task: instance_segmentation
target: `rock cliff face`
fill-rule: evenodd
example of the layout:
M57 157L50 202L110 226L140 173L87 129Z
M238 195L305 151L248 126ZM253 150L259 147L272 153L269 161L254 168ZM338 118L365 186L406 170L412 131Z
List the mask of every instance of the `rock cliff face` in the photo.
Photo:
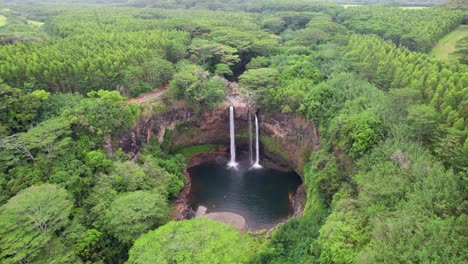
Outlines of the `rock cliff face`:
M308 159L310 153L320 149L320 139L317 131L311 122L302 117L291 114L273 113L263 112L260 114L261 120L261 130L264 136L260 136L262 143L264 155L269 159L282 166L286 166L293 169L303 177L303 168Z
M262 111L257 112L254 105L248 102L247 98L236 96L228 99L215 110L205 110L197 113L189 106L182 102L176 102L162 112L146 114L141 115L133 127L118 137L118 146L134 159L138 157L143 144L148 143L151 138L156 139L166 148L173 149L201 144L218 144L226 147L219 147L215 156L211 153L205 153L197 156L189 161L189 166L214 158L227 159L229 155L229 106L233 105L235 109L234 113L235 117L236 145L237 149L246 152L248 151L248 112L257 113L260 121L261 159L262 165L280 169L293 170L303 177L304 173L303 169L310 153L320 148L320 139L317 131L311 122L301 117L290 114L274 113ZM175 219L183 219L193 217L194 213L189 206L187 198L190 188L190 179L188 173L185 173L189 181L177 198L173 214ZM294 197L293 203L295 210L294 216L300 215L304 207L306 196L304 188L300 187ZM224 150L224 155L218 152Z
M229 146L229 118L228 107L233 104L235 111L236 146L240 149L248 150L248 126L247 119L248 111L256 112L254 105L248 103L246 97L236 96L228 99L215 110L205 110L197 114L188 106L181 102L176 103L161 113L156 113L140 117L132 129L120 135L118 139L119 146L133 158L137 157L143 143L147 143L151 137L155 137L166 147L170 148L183 147L200 144L217 144ZM318 150L320 146L319 135L313 125L305 119L291 114L272 113L259 111L261 150L261 155L268 158L272 164L295 170L298 174L303 175L303 167L310 152Z

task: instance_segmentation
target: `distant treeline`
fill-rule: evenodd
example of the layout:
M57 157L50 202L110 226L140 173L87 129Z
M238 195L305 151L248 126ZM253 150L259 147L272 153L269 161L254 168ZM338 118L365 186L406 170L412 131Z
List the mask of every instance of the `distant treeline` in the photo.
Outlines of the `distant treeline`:
M337 20L350 29L358 33L365 34L375 34L387 40L392 40L395 44L404 46L413 51L428 52L439 39L451 31L461 23L463 19L463 12L439 8L423 10L407 10L399 8L382 7L374 6L368 6L364 7L352 7L348 8L338 16Z
M445 1L443 0L335 0L331 1L340 4L384 4L391 5L410 6L431 6L441 4Z

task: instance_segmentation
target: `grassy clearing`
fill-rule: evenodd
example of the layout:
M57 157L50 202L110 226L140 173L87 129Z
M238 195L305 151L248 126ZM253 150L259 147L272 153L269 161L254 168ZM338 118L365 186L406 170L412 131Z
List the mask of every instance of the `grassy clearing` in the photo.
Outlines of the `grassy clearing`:
M3 16L5 15L0 15L0 26L4 26L5 25L7 21L7 17Z
M182 149L178 151L178 153L183 155L185 158L189 158L197 154L202 153L208 152L212 150L217 148L220 145L208 144L205 144L201 145L196 145L187 147Z
M441 39L439 41L431 51L430 54L444 61L450 61L458 58L450 55L455 51L456 42L464 37L468 36L468 25L460 25L460 26L445 36Z
M372 6L372 4L341 4L341 6L345 8L352 7L359 7L368 6ZM400 6L400 8L405 9L424 9L429 7L423 6ZM376 3L375 5L377 5Z
M340 5L345 8L352 7L360 6L364 6L365 5L357 4L342 4L344 5Z
M43 22L31 20L28 20L28 24L36 26L41 26L45 23Z
M426 6L401 6L402 9L425 9L429 7Z

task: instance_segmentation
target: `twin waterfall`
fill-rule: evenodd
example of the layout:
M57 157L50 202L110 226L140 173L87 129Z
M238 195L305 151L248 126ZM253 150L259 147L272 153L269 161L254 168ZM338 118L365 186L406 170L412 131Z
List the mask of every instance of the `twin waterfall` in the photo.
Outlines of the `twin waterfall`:
M250 108L248 110L248 122L249 140L249 158L250 164L253 164L253 154L252 137L252 124Z
M236 157L235 140L234 120L234 110L233 106L230 106L229 110L230 126L230 150L231 158L229 163L228 164L229 167L237 167Z
M255 120L256 138L256 159L254 165L253 163L253 168L259 168L263 167L259 164L260 155L259 150L259 128L257 115L255 113ZM251 133L251 131L248 132Z
M253 160L253 155L252 132L252 121L250 109L248 109L248 118L249 140L249 160L251 165L252 163L252 168L263 168L259 163L260 158L259 133L259 127L257 114L255 114L255 126L256 134L255 141L256 152L255 163ZM228 166L236 168L238 164L236 161L236 157L235 132L234 125L235 127L234 118L234 107L230 105L229 109L230 129L230 151L231 157Z

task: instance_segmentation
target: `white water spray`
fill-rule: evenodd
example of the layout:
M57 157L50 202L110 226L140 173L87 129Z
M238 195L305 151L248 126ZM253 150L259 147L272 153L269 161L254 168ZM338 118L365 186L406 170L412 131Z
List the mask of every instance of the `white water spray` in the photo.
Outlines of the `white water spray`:
M252 126L251 113L249 108L248 113L248 120L249 138L249 158L250 164L252 164L254 163L253 158L253 151L252 134Z
M262 168L262 167L259 163L260 158L259 141L259 128L257 115L255 115L255 120L256 138L256 158L255 162L252 167L255 168Z
M234 110L233 106L230 106L229 108L230 128L230 150L231 158L229 163L228 164L229 167L233 167L236 168L237 166L236 158L235 139L234 120Z

